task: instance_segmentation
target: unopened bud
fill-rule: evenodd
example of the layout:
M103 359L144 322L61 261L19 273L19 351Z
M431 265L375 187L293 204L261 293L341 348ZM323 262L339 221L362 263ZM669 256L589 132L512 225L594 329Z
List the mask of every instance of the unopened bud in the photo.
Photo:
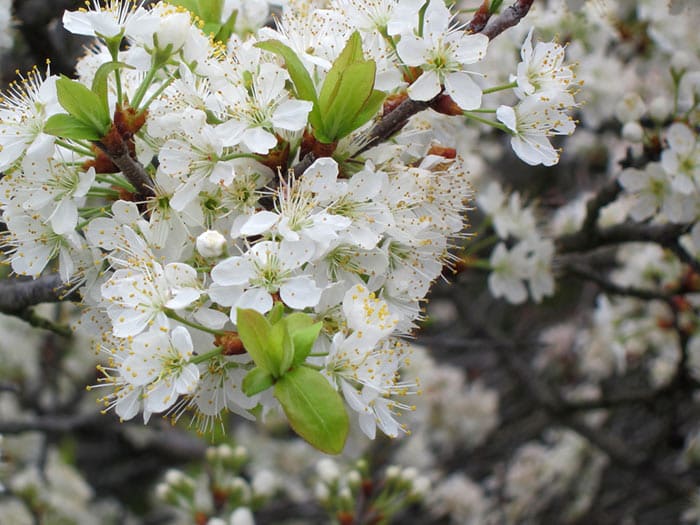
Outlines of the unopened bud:
M222 234L214 230L208 230L199 235L196 240L196 248L200 255L206 258L211 258L221 256L226 245L226 239Z
M165 477L165 481L168 485L175 486L181 484L185 479L185 475L180 471L175 469L171 469L166 472Z
M622 129L622 136L625 140L634 143L638 143L643 141L644 135L644 131L641 125L636 121L630 121L625 124Z
M672 102L668 97L664 96L658 96L651 101L649 105L649 114L651 118L657 122L664 122L672 111Z
M423 497L427 494L430 489L431 482L427 477L423 476L419 476L413 480L412 489L412 493L416 496Z
M336 463L332 459L328 458L322 458L317 464L316 469L319 476L326 483L330 484L336 481L340 475L339 469Z
M391 465L386 468L386 471L385 476L387 480L392 480L398 478L401 472L401 470L399 466L393 465Z
M255 521L252 513L250 509L246 507L242 507L237 509L232 513L229 521L230 525L255 525Z
M266 496L271 496L275 491L277 487L277 478L270 470L262 470L254 476L252 483L252 487L255 495Z
M359 471L353 470L347 474L346 479L350 487L354 488L360 485L362 481L362 477Z

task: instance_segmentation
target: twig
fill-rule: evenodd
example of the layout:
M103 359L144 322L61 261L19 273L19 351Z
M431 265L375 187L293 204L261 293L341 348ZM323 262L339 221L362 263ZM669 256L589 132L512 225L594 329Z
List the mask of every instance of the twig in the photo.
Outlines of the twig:
M94 143L122 172L129 182L135 187L138 192L137 199L142 200L154 196L153 182L142 164L137 160L132 157L126 145L123 140L119 148L108 148L102 143L98 141Z
M474 14L472 18L465 28L467 33L477 33L482 31L491 17L490 6L491 0L484 0L480 6Z
M668 248L675 246L679 237L687 232L691 226L686 224L656 224L634 223L624 223L600 230L596 228L590 231L582 229L575 233L562 236L555 241L558 253L564 253L588 251L602 246L632 242L652 242Z
M0 434L15 434L32 431L55 433L64 433L69 432L96 424L98 420L104 423L104 416L94 413L65 416L52 416L48 415L36 416L25 420L7 421L0 421Z
M77 295L73 294L68 295L70 286L62 282L58 274L50 274L33 280L7 279L0 281L0 312L16 314L32 306L46 302L55 302L78 299Z
M661 300L667 302L672 298L670 294L656 291L633 287L627 287L618 285L588 268L576 263L570 263L564 267L567 272L582 279L591 281L595 283L605 292L615 295L620 295L634 297L644 300Z
M507 29L518 24L521 19L526 15L533 4L534 0L516 0L516 2L505 10L497 18L492 18L481 33L492 39L499 35Z

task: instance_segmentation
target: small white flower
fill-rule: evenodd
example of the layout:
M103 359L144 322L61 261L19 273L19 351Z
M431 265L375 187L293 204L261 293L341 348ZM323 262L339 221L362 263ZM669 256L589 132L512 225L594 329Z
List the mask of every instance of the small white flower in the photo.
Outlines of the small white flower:
M466 34L462 28L450 26L452 15L443 0L431 0L426 9L423 20L423 36L420 37L413 33L403 33L397 47L397 54L407 66L422 67L423 72L419 78L409 86L408 93L413 100L428 101L438 95L444 86L446 92L461 109L470 110L479 108L481 103L482 90L471 77L470 73L464 70L464 66L478 62L484 57L489 40L484 34Z

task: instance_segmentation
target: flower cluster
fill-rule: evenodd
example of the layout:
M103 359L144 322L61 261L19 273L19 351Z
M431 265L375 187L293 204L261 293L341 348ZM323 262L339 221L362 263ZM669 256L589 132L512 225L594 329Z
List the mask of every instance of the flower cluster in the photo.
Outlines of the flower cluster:
M15 273L35 277L56 268L67 288L81 292L85 312L81 324L108 358L100 385L110 390L101 400L123 419L165 413L176 419L190 411L200 429L210 430L227 410L248 418L282 408L296 431L321 450L341 451L348 426L341 399L356 413L360 428L372 439L378 429L392 437L406 429L396 418L411 406L404 397L418 391L418 384L400 379L410 351L404 340L421 319L421 302L433 282L453 260L448 250L463 230L470 189L465 160L428 133L409 148L401 146L416 133L409 126L390 142L371 126L406 100L431 104L448 115L462 114L505 130L501 124L478 116L483 94L475 73L464 69L486 57L487 36L466 33L442 0L423 2L391 0L375 3L335 0L316 10L293 2L283 9L275 29L262 27L270 6L258 1L256 13L222 1L209 8L187 1L156 4L147 10L141 3L112 0L62 17L67 31L97 38L77 67L77 81L34 71L13 86L0 107L0 203L7 228L3 243ZM515 152L530 163L535 149L545 165L557 161L545 137L553 131L571 133L574 124L563 112L573 105L573 73L562 63L563 49L554 44L532 46L529 35L513 83L490 90L515 89L520 106L490 110L512 130ZM537 273L548 261L532 260L531 288L536 297L549 292L550 283ZM319 422L339 428L314 442Z

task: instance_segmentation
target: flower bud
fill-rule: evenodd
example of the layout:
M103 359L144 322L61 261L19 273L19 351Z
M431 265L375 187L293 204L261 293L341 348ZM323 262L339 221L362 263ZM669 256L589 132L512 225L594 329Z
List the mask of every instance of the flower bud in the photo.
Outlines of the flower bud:
M663 96L658 96L651 101L649 105L649 113L652 119L658 122L662 122L666 120L672 110L672 104L671 100L667 97Z
M423 476L419 476L413 480L412 489L412 494L418 497L422 497L426 496L429 490L431 485L430 481L427 477Z
M671 66L673 70L680 71L685 70L689 68L693 63L693 59L692 55L688 52L683 50L679 50L674 53L671 60Z
M347 474L346 478L348 485L352 488L358 487L362 481L362 477L359 471L353 470Z
M226 239L222 234L214 230L209 230L199 235L196 240L196 249L203 257L208 258L217 257L222 254L226 245Z
M328 458L323 458L317 463L316 468L318 474L321 479L326 483L331 484L337 480L340 475L339 469L336 463L332 459Z
M398 478L401 472L401 470L399 466L395 465L391 465L386 468L385 476L387 480L392 480Z
M644 131L641 125L636 121L630 121L625 124L622 129L622 137L626 140L633 143L638 143L642 141L644 136Z
M255 525L255 521L251 510L246 507L242 507L237 509L232 513L229 521L230 525Z
M270 470L262 470L253 477L252 484L253 491L255 495L264 496L271 496L277 488L277 478Z
M180 471L175 469L171 469L166 472L165 477L165 482L172 486L176 486L182 483L185 479L185 475Z

